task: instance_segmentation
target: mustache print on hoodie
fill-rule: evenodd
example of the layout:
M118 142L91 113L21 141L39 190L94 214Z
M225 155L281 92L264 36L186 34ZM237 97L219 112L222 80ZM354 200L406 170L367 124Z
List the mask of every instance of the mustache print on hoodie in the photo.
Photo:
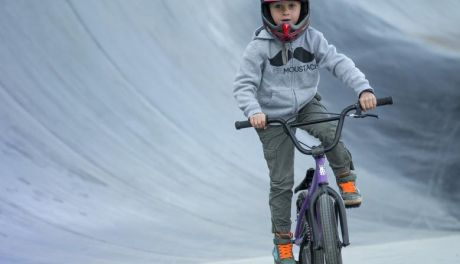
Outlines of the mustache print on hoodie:
M294 50L294 52L291 52L291 50L288 50L288 61L294 58L304 63L309 63L316 59L315 58L314 54L313 54L301 47L299 47ZM269 59L270 64L273 66L277 67L284 66L282 55L282 51L278 52L274 57Z

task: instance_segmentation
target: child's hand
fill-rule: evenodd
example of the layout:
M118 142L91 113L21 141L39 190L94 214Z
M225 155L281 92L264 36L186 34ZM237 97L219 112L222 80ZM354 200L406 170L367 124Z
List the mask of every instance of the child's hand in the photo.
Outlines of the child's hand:
M265 129L266 127L266 115L263 113L257 113L253 115L252 115L249 120L251 124L254 128L263 129L261 128Z
M363 111L367 111L376 108L377 104L377 101L375 96L373 93L365 91L361 94L359 99L360 105Z

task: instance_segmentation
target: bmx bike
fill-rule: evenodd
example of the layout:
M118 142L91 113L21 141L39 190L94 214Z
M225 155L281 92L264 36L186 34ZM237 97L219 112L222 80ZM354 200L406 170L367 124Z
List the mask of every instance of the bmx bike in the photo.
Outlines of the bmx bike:
M292 141L297 150L306 155L310 155L314 158L316 165L315 169L311 168L307 170L306 176L303 180L294 190L295 193L299 193L296 200L297 214L296 227L292 243L300 247L298 259L298 264L342 264L342 259L341 250L350 244L347 220L345 206L341 197L335 190L330 187L328 182L325 164L326 160L325 153L333 149L339 142L345 118L350 117L356 118L373 117L379 118L374 114L366 114L362 112L359 102L343 109L341 113L331 117L323 118L305 122L289 122L290 119L286 120L278 118L271 118L267 117L266 124L277 124L282 126L284 131ZM337 121L335 136L333 142L330 146L321 146L323 145L309 147L297 139L295 135L295 128L319 123ZM393 104L392 97L386 97L377 99L377 106L388 105ZM252 127L249 121L237 121L235 124L236 129ZM348 114L353 111L354 113Z

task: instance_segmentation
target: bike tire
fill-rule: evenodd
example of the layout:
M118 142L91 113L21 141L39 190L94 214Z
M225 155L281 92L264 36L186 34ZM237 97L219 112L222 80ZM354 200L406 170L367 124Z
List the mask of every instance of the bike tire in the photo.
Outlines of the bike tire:
M337 219L334 201L330 195L326 194L322 194L318 200L320 219L323 237L322 246L324 252L325 264L342 264L341 247L341 242L339 238L338 232L338 228Z
M315 250L311 241L307 241L301 245L300 249L299 264L323 264L324 262L324 255L322 250L321 249Z

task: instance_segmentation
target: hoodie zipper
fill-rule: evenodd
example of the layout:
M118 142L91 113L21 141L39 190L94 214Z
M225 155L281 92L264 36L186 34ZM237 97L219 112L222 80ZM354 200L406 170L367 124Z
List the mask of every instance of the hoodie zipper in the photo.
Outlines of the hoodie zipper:
M292 93L294 101L293 109L292 114L294 114L297 112L298 104L296 95L293 83L295 71L291 71L293 72L290 72L290 86ZM288 55L288 53L290 50L292 55L293 54L292 47L292 43L290 42L288 43L286 43L286 55ZM294 68L294 61L292 58L289 63L290 67Z
M288 59L288 56L289 49L288 47L288 43L284 43L283 45L282 43L282 57L283 65L287 65L289 57Z

